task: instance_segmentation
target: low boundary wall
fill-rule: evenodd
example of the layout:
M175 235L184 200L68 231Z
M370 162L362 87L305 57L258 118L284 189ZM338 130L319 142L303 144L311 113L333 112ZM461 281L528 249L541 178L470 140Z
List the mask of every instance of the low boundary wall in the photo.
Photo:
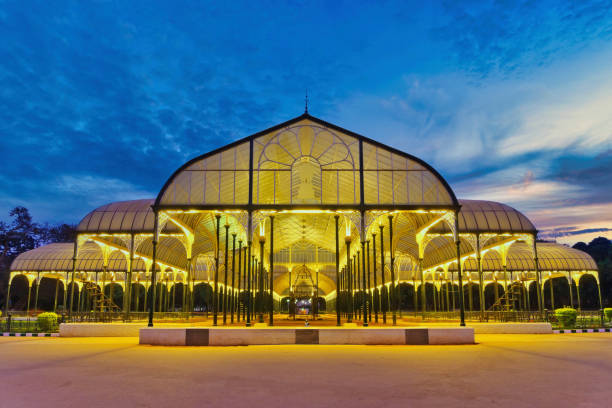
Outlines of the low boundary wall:
M139 343L149 345L182 346L223 346L301 344L352 345L423 345L436 344L440 345L475 344L473 328L332 328L194 328L154 328L140 328Z

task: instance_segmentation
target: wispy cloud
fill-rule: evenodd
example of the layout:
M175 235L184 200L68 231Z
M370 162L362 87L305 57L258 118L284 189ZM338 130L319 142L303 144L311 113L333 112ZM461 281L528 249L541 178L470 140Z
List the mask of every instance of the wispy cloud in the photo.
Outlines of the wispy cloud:
M526 212L540 228L572 227L579 230L612 228L608 215L612 196L608 178L612 171L612 81L608 75L612 59L612 4L608 1L466 2L393 2L358 4L354 2L186 3L179 8L169 3L103 1L94 8L85 3L37 4L35 14L20 2L4 2L0 15L0 150L4 153L0 178L0 212L14 205L26 205L46 221L75 221L96 205L115 200L154 196L168 176L187 159L302 113L305 88L311 96L311 113L419 156L441 171L460 196L504 201Z

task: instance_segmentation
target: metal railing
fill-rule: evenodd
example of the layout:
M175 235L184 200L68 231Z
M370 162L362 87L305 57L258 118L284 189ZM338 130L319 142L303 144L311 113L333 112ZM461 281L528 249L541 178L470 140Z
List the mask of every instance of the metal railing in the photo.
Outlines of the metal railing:
M25 318L8 315L7 317L0 319L0 333L55 333L59 331L59 325L61 321L59 318L57 323L47 328L41 328L37 318Z

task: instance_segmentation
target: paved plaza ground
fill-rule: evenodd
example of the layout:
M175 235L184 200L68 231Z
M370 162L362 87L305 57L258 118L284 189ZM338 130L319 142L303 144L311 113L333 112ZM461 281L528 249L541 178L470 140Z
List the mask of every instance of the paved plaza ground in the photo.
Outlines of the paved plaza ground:
M0 338L0 407L19 407L200 407L385 407L597 407L610 406L612 399L612 333L554 335L477 335L477 346L258 346L214 348L139 346L137 338Z

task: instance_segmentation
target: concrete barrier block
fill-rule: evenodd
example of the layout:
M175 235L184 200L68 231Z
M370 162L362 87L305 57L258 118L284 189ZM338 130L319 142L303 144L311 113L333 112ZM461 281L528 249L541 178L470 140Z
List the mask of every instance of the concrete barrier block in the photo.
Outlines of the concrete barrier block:
M60 337L138 337L140 329L147 326L145 324L119 323L61 323L59 329Z
M351 329L349 328L335 329L320 328L319 331L319 344L326 344L330 345L337 344L370 345L383 345L406 344L406 336L405 329L378 329L374 328L360 329Z
M431 345L475 344L474 332L473 328L466 327L464 328L428 328L428 338L430 346Z
M216 328L209 331L209 345L214 346L260 345L268 345L295 344L295 329L276 329L236 328Z
M172 346L186 346L186 328L141 328L139 335L139 344Z

